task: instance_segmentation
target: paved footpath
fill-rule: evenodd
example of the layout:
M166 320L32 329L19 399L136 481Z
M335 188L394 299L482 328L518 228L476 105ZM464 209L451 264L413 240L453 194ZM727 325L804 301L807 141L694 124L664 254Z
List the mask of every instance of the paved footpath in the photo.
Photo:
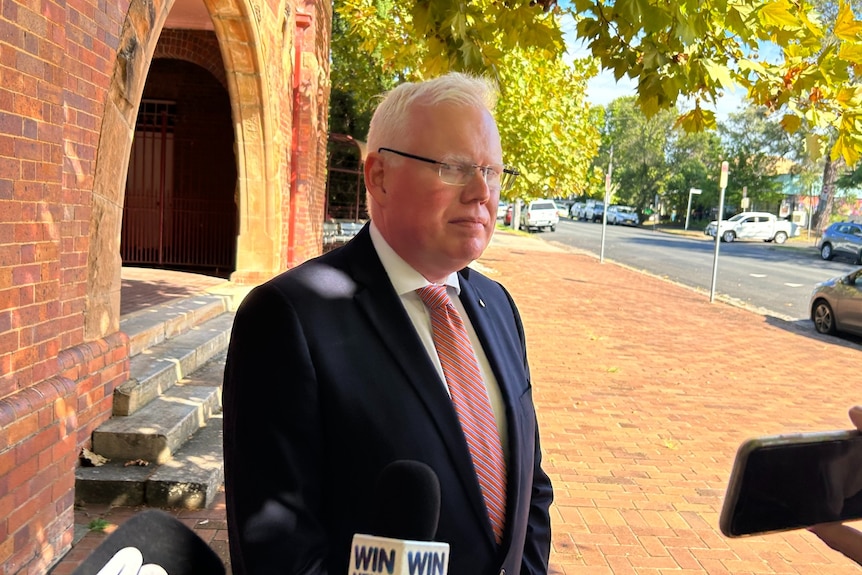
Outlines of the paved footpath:
M554 483L552 573L569 575L806 574L860 575L862 569L804 531L730 540L718 532L718 516L736 448L742 440L755 435L848 428L847 408L862 401L858 380L859 344L816 334L807 321L798 326L708 299L706 295L555 244L551 233L528 237L500 231L476 266L508 287L518 304L526 328L534 391L542 435L545 466ZM177 513L226 558L227 550L222 495L210 510ZM76 524L85 525L96 517L118 524L138 509L93 507L76 511ZM66 575L105 535L90 531L54 571Z

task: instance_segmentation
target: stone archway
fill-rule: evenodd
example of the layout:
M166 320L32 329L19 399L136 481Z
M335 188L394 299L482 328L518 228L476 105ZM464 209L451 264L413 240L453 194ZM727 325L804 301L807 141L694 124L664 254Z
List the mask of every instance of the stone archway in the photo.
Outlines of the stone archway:
M120 309L121 265L119 246L126 175L138 108L152 57L173 0L155 5L145 0L132 0L122 30L102 123L93 186L86 304L84 312L84 339L90 342L119 330ZM235 128L237 167L237 200L239 215L239 229L236 280L253 281L271 275L278 267L278 249L281 231L280 194L278 183L279 162L271 144L275 140L266 108L267 79L257 24L248 5L242 0L205 0L223 54Z

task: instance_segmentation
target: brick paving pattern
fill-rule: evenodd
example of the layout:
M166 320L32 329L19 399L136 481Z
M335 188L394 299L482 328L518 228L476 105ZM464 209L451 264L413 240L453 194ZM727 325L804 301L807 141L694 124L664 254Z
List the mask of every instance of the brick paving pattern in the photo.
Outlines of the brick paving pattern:
M570 575L647 575L860 574L860 568L804 531L736 539L722 537L716 524L736 448L746 438L757 435L848 428L847 408L862 401L858 383L859 343L816 334L808 321L791 324L722 303L709 303L707 295L553 244L553 233L530 238L500 232L476 266L508 287L518 304L525 325L546 468L555 484L551 573ZM226 559L228 558L222 493L209 510L177 513ZM84 527L95 517L119 524L138 509L94 507L76 510L76 523ZM90 531L53 571L58 575L66 575L105 535Z

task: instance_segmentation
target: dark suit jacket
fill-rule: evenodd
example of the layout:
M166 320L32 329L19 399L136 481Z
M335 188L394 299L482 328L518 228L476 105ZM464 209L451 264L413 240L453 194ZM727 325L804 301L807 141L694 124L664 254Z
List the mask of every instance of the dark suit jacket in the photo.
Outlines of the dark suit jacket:
M227 512L233 573L347 574L352 534L367 532L374 512L371 496L376 479L386 464L403 458L427 463L438 475L441 486L441 514L435 541L450 543L450 575L540 574L548 571L552 485L543 471L522 326L515 304L502 286L469 268L459 271L462 301L485 350L505 398L509 443L507 519L503 546L496 545L455 410L432 363L377 256L367 226L349 244L287 272L252 290L237 312L226 365L223 393Z

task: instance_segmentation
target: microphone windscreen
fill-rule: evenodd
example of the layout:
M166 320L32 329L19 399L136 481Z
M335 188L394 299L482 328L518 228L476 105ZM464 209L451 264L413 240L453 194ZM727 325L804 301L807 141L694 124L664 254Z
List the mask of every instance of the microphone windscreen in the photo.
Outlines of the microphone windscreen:
M144 563L160 565L169 575L225 575L225 567L218 555L191 529L179 520L163 511L153 509L144 511L130 518L122 524L112 533L78 566L72 575L96 575L120 550L130 547L137 548L142 556Z
M397 460L386 466L378 477L374 492L375 512L372 534L376 536L419 541L432 541L436 533L440 514L441 496L439 478L432 468L426 464L415 460Z

